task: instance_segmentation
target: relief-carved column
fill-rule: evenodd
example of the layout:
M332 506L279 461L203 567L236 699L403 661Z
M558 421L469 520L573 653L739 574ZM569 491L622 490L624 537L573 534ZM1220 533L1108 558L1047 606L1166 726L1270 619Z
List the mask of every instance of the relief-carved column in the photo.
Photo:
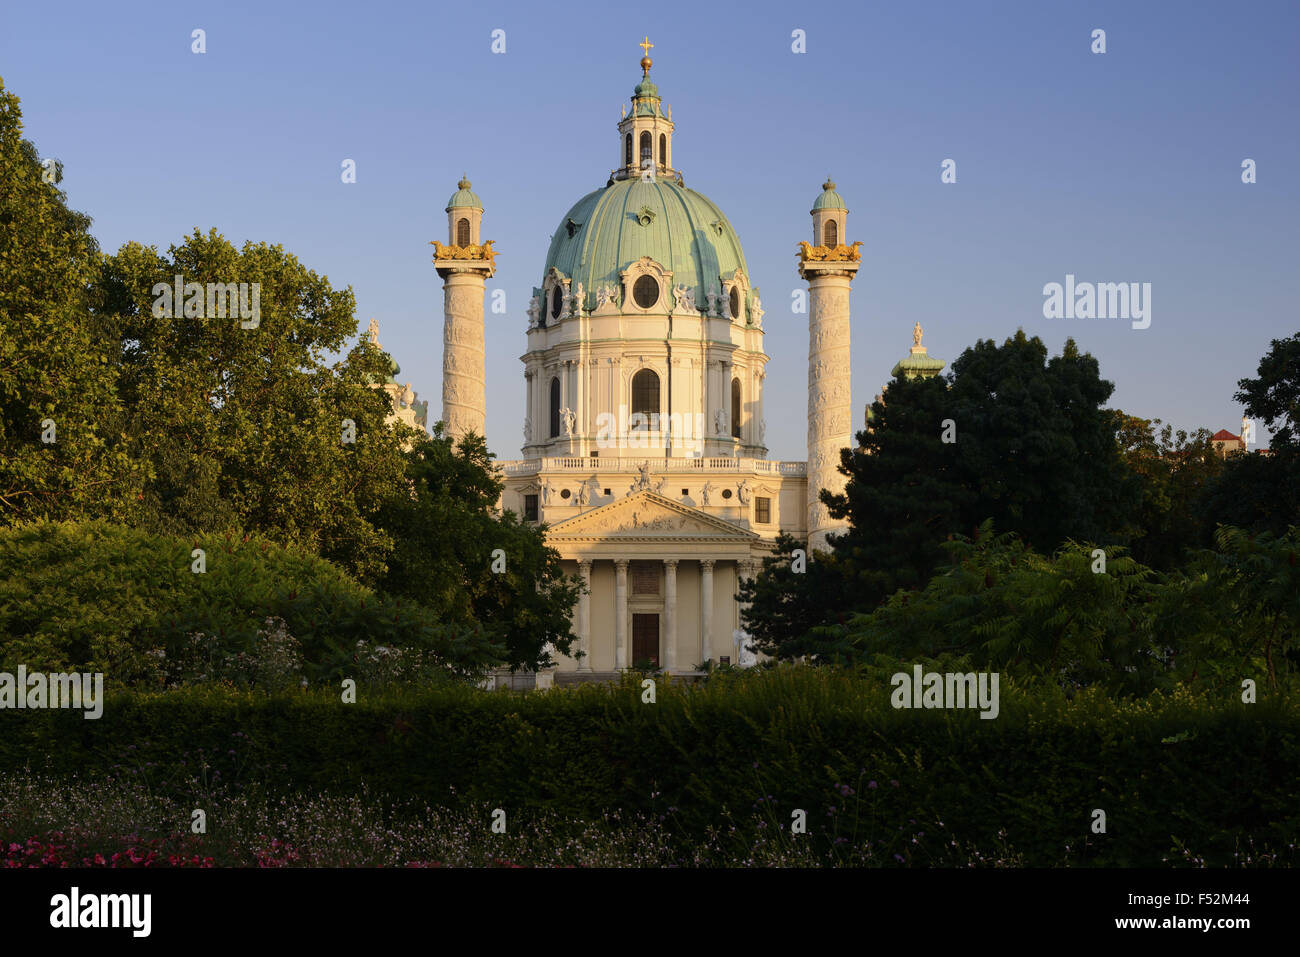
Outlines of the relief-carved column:
M851 281L858 267L856 262L810 262L800 264L801 275L808 281L810 297L809 310L807 516L807 529L810 549L825 549L827 536L846 527L844 520L833 520L818 495L821 489L842 494L846 480L838 471L841 449L851 446L850 289Z
M442 417L453 440L458 440L469 431L484 435L486 406L485 393L484 297L486 280L492 273L492 267L487 262L470 265L458 261L436 260L435 264L444 280L444 337Z

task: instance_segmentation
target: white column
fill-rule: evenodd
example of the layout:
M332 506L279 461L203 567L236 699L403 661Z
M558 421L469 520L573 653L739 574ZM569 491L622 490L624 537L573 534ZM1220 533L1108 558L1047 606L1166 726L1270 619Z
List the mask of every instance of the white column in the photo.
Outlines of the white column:
M627 668L628 584L627 577L629 559L615 559L616 575L615 600L615 666L618 671Z
M701 664L712 659L712 623L714 603L713 575L715 559L700 559L701 575L702 606L701 623Z
M584 345L580 340L579 347L579 358L576 363L576 412L575 430L578 436L587 436L587 407L588 401L586 393L586 363L581 357ZM585 441L580 440L575 450L577 454L584 454L587 450L583 448ZM579 323L580 329L585 320L580 318Z
M846 519L832 519L819 496L821 489L843 494L847 480L839 472L840 450L852 446L853 409L851 399L850 334L850 287L859 264L853 262L808 262L800 265L800 272L809 284L809 322L807 468L807 529L810 549L825 549L827 536L847 528Z
M677 614L677 582L676 575L678 559L664 559L665 572L664 635L664 645L662 666L667 673L676 669Z
M459 265L445 265L438 270L444 281L444 344L442 398L442 418L453 441L457 441L468 432L485 434L485 352L483 304L486 278L492 275L492 266L482 263L467 262Z
M578 598L578 626L579 648L585 653L580 660L577 671L588 672L592 670L591 665L592 646L591 639L590 593L592 566L592 560L584 560L579 562L580 576L586 588Z

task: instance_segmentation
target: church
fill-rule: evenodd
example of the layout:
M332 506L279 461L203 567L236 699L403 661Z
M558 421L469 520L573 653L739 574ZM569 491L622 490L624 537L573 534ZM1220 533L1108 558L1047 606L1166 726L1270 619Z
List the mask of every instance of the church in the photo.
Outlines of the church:
M573 656L558 656L558 668L536 676L536 686L612 678L625 668L652 666L674 673L698 671L705 663L753 663L741 629L737 585L757 572L782 529L818 550L841 527L817 498L821 489L843 490L839 451L853 444L854 416L850 391L850 286L860 266L860 242L847 243L847 207L829 179L813 199L809 237L798 243L798 276L808 285L807 461L771 461L764 443L765 354L762 303L738 236L721 208L685 183L681 157L675 156L673 113L650 76L649 39L642 42L641 78L624 109L611 150L616 162L605 184L577 200L560 218L527 309L521 459L499 462L505 482L500 507L547 526L547 541L588 587L575 608ZM492 241L480 238L485 205L465 178L447 202L447 242L434 241L433 264L444 285L442 418L451 437L486 432L484 284L496 271ZM926 359L917 333L911 359Z

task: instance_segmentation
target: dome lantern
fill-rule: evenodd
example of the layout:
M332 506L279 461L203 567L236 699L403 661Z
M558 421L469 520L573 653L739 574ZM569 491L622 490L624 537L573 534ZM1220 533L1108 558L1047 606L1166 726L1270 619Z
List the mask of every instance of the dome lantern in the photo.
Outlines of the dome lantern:
M645 53L640 63L643 73L641 80L633 90L630 112L625 107L618 125L619 135L619 165L611 176L611 181L636 177L651 183L658 177L681 178L672 164L672 135L674 127L671 118L671 108L662 104L657 85L650 79L650 68L654 64L648 54L653 45L646 37L640 45Z

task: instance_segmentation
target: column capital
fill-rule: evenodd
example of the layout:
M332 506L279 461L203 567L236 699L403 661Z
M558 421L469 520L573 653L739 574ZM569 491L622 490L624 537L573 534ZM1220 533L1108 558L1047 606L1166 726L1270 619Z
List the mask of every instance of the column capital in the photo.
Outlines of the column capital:
M701 567L707 569L712 570L716 563L716 559L709 558L698 560Z
M669 568L676 569L679 563L679 559L671 558L666 558L662 560L664 565Z
M612 560L616 568L625 572L631 560L627 558L617 558Z
M578 564L581 572L585 575L589 575L592 569L593 563L593 559L579 559Z

